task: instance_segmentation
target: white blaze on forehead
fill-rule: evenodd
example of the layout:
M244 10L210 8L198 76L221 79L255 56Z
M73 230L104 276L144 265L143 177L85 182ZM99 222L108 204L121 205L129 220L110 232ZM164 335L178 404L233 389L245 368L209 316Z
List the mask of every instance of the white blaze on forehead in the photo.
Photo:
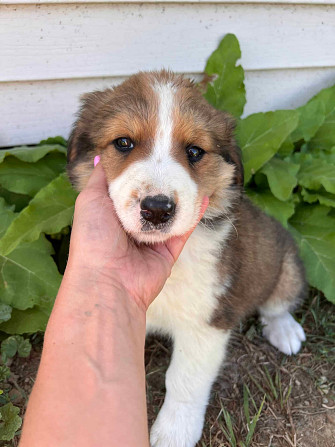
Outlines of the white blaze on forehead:
M162 159L168 155L171 149L172 145L173 116L173 114L175 87L170 83L161 83L163 84L155 83L154 89L158 97L158 125L153 148L153 157L157 160L162 161Z
M176 105L174 100L176 91L176 87L171 83L160 83L156 82L152 87L158 103L158 123L152 150L149 156L133 162L115 179L109 184L109 193L114 202L117 213L125 229L140 241L153 242L162 241L171 236L183 234L193 227L197 219L200 207L198 200L198 186L184 167L172 156L173 140L173 112ZM176 214L168 233L162 233L158 232L156 236L146 235L141 229L140 201L148 195L152 196L162 194L177 201ZM137 199L131 198L135 190ZM136 147L132 150L136 151Z

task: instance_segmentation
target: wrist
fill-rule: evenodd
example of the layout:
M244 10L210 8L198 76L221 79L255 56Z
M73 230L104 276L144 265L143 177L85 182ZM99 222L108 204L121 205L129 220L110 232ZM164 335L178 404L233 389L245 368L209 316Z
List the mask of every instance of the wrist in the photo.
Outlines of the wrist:
M67 292L81 297L80 301L87 299L91 301L93 297L101 302L109 303L112 299L117 298L119 302L129 303L129 306L133 307L135 312L145 315L147 308L141 299L133 294L128 289L119 279L111 269L106 269L99 267L92 267L91 265L70 263L70 259L63 277L60 292L66 290Z

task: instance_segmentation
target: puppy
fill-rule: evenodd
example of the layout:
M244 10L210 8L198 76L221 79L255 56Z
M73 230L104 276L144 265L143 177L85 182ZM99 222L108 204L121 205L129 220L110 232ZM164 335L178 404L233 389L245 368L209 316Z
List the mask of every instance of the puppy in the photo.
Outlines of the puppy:
M68 153L68 174L74 186L79 190L84 187L91 173L94 156L99 154L108 181L109 193L124 229L138 242L149 244L164 241L175 235L181 235L193 227L198 217L202 199L206 195L210 199L208 208L202 220L189 239L162 291L149 308L147 314L147 332L158 332L171 336L174 346L172 360L166 375L166 395L164 403L151 431L151 446L156 447L194 447L201 436L205 413L212 385L223 362L231 331L243 317L257 310L260 314L265 337L284 354L296 354L305 338L304 331L290 313L304 296L306 287L303 269L293 240L280 224L253 206L243 193L243 170L240 151L234 139L234 123L230 116L211 107L191 81L167 71L138 73L115 88L85 95L79 115L70 138Z

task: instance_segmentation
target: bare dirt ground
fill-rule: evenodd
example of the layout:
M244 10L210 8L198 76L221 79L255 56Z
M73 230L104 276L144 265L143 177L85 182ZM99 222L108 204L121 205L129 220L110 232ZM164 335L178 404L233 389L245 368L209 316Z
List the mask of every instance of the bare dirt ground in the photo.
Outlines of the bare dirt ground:
M335 349L334 345L335 325L334 307L319 297L312 297L301 313L296 315L302 322L307 335L307 341L299 354L291 357L285 356L269 345L260 335L261 330L256 320L250 319L234 333L225 365L213 388L202 438L196 447L335 447ZM165 387L164 380L171 353L171 346L168 340L152 337L147 340L146 349L147 393L149 426L152 424L164 400ZM37 339L29 359L15 359L10 367L13 373L8 383L12 402L21 408L21 415L23 415L29 393L32 387L40 359L41 341ZM18 445L19 433L12 442L0 442L2 447L13 447ZM255 416L257 421L253 436L248 435ZM259 417L256 416L263 402Z

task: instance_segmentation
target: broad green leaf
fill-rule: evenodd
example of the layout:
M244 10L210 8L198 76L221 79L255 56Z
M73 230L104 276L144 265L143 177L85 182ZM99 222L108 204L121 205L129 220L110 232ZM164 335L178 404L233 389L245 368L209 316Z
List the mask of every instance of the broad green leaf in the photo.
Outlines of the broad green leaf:
M294 214L294 204L290 202L283 202L274 197L270 191L256 191L248 189L247 188L246 192L249 197L255 205L262 209L265 213L273 217L279 221L283 226L287 227L287 222L290 217Z
M318 202L322 205L333 207L335 208L335 195L327 192L328 191L323 190L323 189L317 192L311 192L303 188L302 187L301 193L305 202L312 203Z
M282 144L278 150L277 154L282 157L286 157L291 155L293 153L294 149L294 145L290 134L285 141Z
M37 305L43 305L50 309L59 288L61 277L51 256L53 249L49 241L48 242L42 234L38 240L30 243L23 243L16 247L12 252L5 256L0 254L0 297L1 303L18 309L24 309ZM0 237L6 230L6 226L10 226L14 220L16 215L8 205L7 206L2 198L0 201Z
M283 110L281 111L253 114L244 119L239 121L237 128L237 136L242 150L245 173L245 184L249 181L252 175L259 169L269 160L271 159L288 136L296 127L299 117L298 111L290 110Z
M33 196L42 188L48 184L53 179L65 170L66 160L65 155L57 152L53 152L34 163L25 162L12 156L7 157L0 165L0 184L8 190L19 194L23 194Z
M0 302L0 323L8 321L11 318L12 308L9 306Z
M326 151L316 148L310 149L308 146L306 149L306 153L309 153L312 157L312 158L325 160L326 161L335 165L335 146L330 149L331 150Z
M8 403L0 408L0 440L4 441L8 441L12 440L17 430L21 427L22 423L22 419L18 416L20 409L12 404L13 403Z
M296 164L273 157L270 161L265 164L260 171L262 173L266 175L268 180L269 186L274 196L280 200L285 201L289 199L295 186L297 185L297 172L299 171L300 165Z
M297 109L299 113L299 119L297 128L294 131L291 136L293 143L302 139L307 142L315 135L317 131L324 122L326 117L325 112L325 104L320 98L314 98L303 106Z
M335 164L328 163L324 160L320 159L310 159L303 162L301 166L300 170L298 174L298 183L306 188L311 189L317 190L324 186L326 191L331 193L335 193Z
M323 90L314 97L323 103L325 110L325 119L322 125L316 133L310 142L310 147L324 150L328 150L335 145L335 86L328 88Z
M67 141L61 136L57 136L53 137L50 137L45 140L40 141L39 145L53 145L55 144L63 146L66 148L67 146Z
M0 150L0 164L7 156L11 155L23 161L33 163L44 157L47 154L51 152L56 151L66 154L67 152L66 147L56 144L51 145L46 145L30 147L28 146L22 146L9 149Z
M49 311L46 309L39 306L35 306L35 307L24 310L13 309L12 316L10 320L6 322L0 324L0 330L9 334L15 334L34 333L40 331L45 331L49 316L51 311L51 306Z
M11 205L14 205L16 213L20 211L27 206L31 198L30 196L21 194L17 194L7 190L0 185L0 197L4 198L7 203Z
M57 233L63 228L71 224L74 210L74 205L77 194L72 188L65 174L62 174L40 190L25 209L21 211L13 221L0 241L0 254L7 255L23 242L29 242L38 239L42 232L49 234Z
M0 238L1 238L15 217L14 209L14 205L9 205L5 202L4 198L0 197Z
M212 53L207 62L205 69L205 73L210 76L215 76L214 81L208 84L206 93L204 95L208 102L218 109L230 112L233 116L238 117L242 114L246 101L244 81L244 70L240 65L236 67L236 61L241 58L241 53L238 40L234 34L227 34L221 41L217 49Z
M7 255L0 255L0 298L2 303L9 305L14 308L23 310L38 305L42 304L51 308L61 282L61 277L51 256L53 249L49 241L46 240L44 235L41 235L37 241L22 243Z
M15 336L10 336L1 343L1 353L3 357L4 355L6 359L14 357L17 352L18 346L17 340Z
M296 213L290 220L291 231L299 246L301 256L304 262L309 283L323 292L329 300L335 303L335 218L328 215L329 208L319 205L306 206L298 206Z

